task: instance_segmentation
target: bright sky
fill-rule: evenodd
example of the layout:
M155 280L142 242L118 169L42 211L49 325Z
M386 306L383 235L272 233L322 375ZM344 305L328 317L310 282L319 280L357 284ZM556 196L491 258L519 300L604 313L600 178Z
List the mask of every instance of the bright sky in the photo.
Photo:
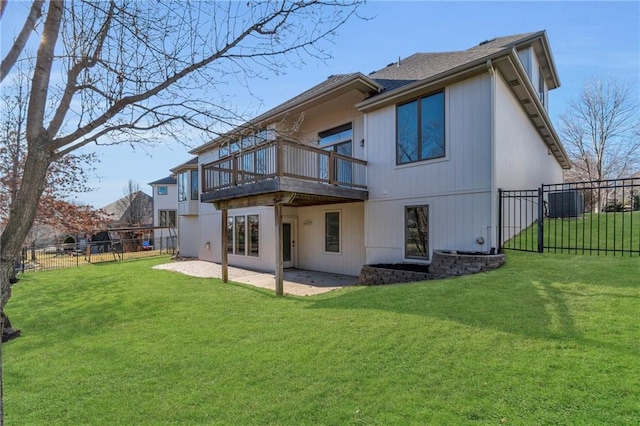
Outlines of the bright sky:
M614 2L429 2L383 2L373 1L361 8L360 15L372 19L351 21L341 28L331 47L334 58L324 63L309 60L305 66L286 70L286 75L273 76L267 81L254 81L251 87L262 103L259 112L264 112L324 80L330 75L360 71L366 74L414 53L462 50L494 37L542 30L546 30L562 86L550 93L550 114L553 123L558 126L558 117L567 109L567 102L578 94L584 81L592 77L610 77L632 84L634 98L640 103L640 1ZM189 149L179 143L170 142L165 145L145 149L126 146L92 148L102 160L96 173L99 177L89 183L96 191L78 197L78 201L101 207L122 197L130 179L138 183L145 192L152 193L147 183L169 176L169 169L190 159ZM203 142L199 137L195 142L183 141L195 147ZM238 93L239 99L246 98L245 93Z

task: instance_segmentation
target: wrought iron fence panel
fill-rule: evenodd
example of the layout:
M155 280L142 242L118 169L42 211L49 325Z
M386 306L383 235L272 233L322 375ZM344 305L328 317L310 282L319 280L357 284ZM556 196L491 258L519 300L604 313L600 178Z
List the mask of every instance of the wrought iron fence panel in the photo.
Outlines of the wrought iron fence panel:
M500 248L517 250L560 253L608 255L640 255L640 178L577 182L545 185L535 190L500 190L499 236Z

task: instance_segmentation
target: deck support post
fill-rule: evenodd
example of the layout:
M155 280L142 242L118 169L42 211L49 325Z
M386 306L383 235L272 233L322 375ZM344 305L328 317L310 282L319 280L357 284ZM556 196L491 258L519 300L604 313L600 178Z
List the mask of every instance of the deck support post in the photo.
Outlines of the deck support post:
M274 205L275 229L275 289L276 295L283 296L283 247L282 224L282 204L277 201Z
M228 209L224 207L221 211L221 274L221 278L223 283L228 283L228 253L227 249L228 229L227 227Z

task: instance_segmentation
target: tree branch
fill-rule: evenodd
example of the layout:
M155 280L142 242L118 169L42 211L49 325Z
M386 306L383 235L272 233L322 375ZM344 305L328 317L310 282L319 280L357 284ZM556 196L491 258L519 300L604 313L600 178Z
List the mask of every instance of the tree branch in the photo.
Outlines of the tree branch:
M15 63L22 52L32 32L34 31L36 22L42 15L42 7L45 0L35 0L32 4L30 11L18 36L12 45L12 46L0 65L0 82L3 81L15 64ZM6 2L2 0L2 12L0 18L3 14L6 6Z

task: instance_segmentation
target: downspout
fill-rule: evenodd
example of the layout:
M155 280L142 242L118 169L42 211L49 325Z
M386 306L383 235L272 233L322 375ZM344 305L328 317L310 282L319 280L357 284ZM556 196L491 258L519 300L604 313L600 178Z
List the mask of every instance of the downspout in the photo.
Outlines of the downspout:
M490 77L490 108L489 112L490 118L490 148L491 152L490 159L490 197L491 201L490 208L491 213L490 218L491 222L487 233L488 239L488 245L490 252L495 253L500 244L497 240L498 221L497 217L498 203L497 175L496 165L497 167L496 154L496 79L495 70L490 59L485 63Z

